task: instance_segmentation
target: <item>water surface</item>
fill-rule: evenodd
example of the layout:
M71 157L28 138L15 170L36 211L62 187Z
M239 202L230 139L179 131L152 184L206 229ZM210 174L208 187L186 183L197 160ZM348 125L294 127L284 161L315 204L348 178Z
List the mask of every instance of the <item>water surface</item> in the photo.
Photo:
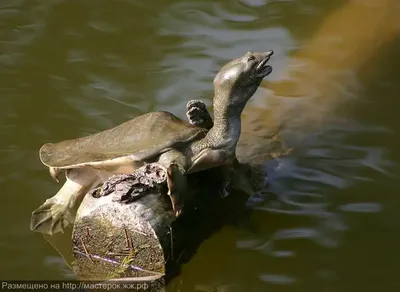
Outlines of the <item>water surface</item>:
M167 288L172 291L245 291L397 291L400 287L399 272L400 264L400 205L398 180L400 155L399 122L399 89L400 43L396 36L387 41L376 53L369 54L371 47L351 44L357 53L340 66L340 53L350 49L340 45L341 35L324 34L328 47L315 59L295 57L315 44L311 41L329 15L351 2L363 8L376 5L377 1L273 1L268 0L192 1L155 0L151 1L43 1L3 0L0 6L1 55L0 104L0 184L3 194L2 211L0 215L1 279L65 279L72 276L56 251L39 235L29 230L30 213L60 188L50 177L38 157L38 150L43 143L85 135L111 127L144 112L163 109L184 118L186 101L200 97L210 106L212 98L212 80L222 64L250 50L275 50L271 61L274 71L254 97L244 113L242 147L237 151L242 158L263 163L270 172L269 189L250 198L247 205L254 211L250 218L233 226L227 226L203 243L192 260L182 268L182 272ZM268 151L266 136L285 120L281 140L294 149L290 154L273 159ZM356 9L348 26L368 26L367 22L357 24L358 14ZM370 37L384 36L385 30L377 26ZM334 43L338 50L329 50Z

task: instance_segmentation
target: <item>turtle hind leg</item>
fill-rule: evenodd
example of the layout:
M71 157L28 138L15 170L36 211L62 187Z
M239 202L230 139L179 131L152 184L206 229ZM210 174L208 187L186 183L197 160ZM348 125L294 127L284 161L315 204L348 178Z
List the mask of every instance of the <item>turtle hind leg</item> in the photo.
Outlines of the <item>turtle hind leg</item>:
M68 209L68 204L63 204L57 203L57 198L53 197L45 201L39 208L32 212L30 227L30 230L40 232L46 234L52 235L59 232L62 232L66 226L73 223L74 220Z
M66 171L66 181L62 187L55 196L47 200L39 208L32 212L30 227L31 230L51 235L60 232L62 232L65 227L74 222L76 213L81 201L87 192L101 181L96 171L90 168L75 169L70 169Z
M176 150L170 150L170 151L163 153L159 158L157 162L166 169L167 177L168 190L168 194L171 200L172 206L176 216L178 217L181 213L184 206L185 198L187 190L187 181L186 172L188 161L187 157L181 152Z

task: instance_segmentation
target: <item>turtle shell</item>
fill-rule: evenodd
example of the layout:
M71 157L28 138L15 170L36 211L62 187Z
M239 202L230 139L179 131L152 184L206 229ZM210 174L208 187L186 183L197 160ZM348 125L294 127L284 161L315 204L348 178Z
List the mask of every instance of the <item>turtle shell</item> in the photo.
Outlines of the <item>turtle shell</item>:
M43 145L39 152L40 158L43 164L49 167L53 167L63 169L83 166L100 163L106 164L119 158L129 157L132 161L140 161L149 159L172 148L184 147L186 143L203 138L206 134L208 130L191 125L180 119L171 113L163 111L146 113L113 128L91 135L84 137L62 141L58 143L48 143Z

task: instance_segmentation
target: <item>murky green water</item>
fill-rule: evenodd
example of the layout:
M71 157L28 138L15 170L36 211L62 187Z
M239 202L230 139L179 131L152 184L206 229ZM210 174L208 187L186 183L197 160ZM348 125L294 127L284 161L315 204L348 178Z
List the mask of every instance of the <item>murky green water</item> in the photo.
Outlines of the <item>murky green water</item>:
M169 110L183 118L187 99L202 97L210 106L212 95L212 79L223 63L250 50L275 50L271 63L275 72L257 93L245 113L242 146L238 151L242 158L259 162L262 158L270 172L270 186L267 192L255 195L247 204L254 211L248 221L225 228L206 241L169 287L169 291L200 291L212 287L225 291L399 291L400 250L400 194L398 165L400 161L399 116L399 90L400 42L395 35L381 44L378 40L385 37L385 28L367 29L369 21L359 21L357 8L346 22L338 21L339 33L335 35L325 34L326 47L307 57L296 57L314 46L313 40L327 17L349 2L304 0L290 1L246 0L218 1L173 1L169 0L137 1L66 1L2 0L0 4L0 60L2 75L0 82L0 184L3 202L0 214L0 279L63 279L71 276L62 260L42 236L29 230L30 213L59 189L37 157L41 144L92 133L115 125L144 112L161 109ZM279 159L266 159L266 134L283 121L287 121L281 139L295 151ZM353 44L341 45L340 41L349 27L365 34L361 44L355 36ZM379 11L379 6L390 2L386 1L349 1L363 9ZM340 55L351 50L358 52L348 59ZM393 3L392 11L400 8Z

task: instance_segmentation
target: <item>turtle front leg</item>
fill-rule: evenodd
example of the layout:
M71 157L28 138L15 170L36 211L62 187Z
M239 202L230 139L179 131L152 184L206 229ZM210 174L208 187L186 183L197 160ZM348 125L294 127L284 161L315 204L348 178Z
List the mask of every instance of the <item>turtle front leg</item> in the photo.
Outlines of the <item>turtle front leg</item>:
M175 163L171 163L167 169L167 174L168 194L170 197L173 209L177 218L181 213L184 205L183 200L183 196L187 189L187 182L186 173L182 165Z
M186 171L187 159L182 153L175 150L170 150L159 157L158 163L166 169L167 176L168 194L172 203L172 207L177 218L180 215L184 206L185 199L185 195L187 191L187 182Z
M51 235L63 231L66 226L74 223L76 212L85 194L93 187L99 184L101 181L95 169L87 168L82 168L80 169L71 169L66 171L66 181L62 187L55 196L47 200L39 208L32 212L30 227L31 230Z
M186 115L190 124L207 129L211 129L213 126L213 121L209 112L208 111L204 102L199 100L190 100L187 104L187 110Z

